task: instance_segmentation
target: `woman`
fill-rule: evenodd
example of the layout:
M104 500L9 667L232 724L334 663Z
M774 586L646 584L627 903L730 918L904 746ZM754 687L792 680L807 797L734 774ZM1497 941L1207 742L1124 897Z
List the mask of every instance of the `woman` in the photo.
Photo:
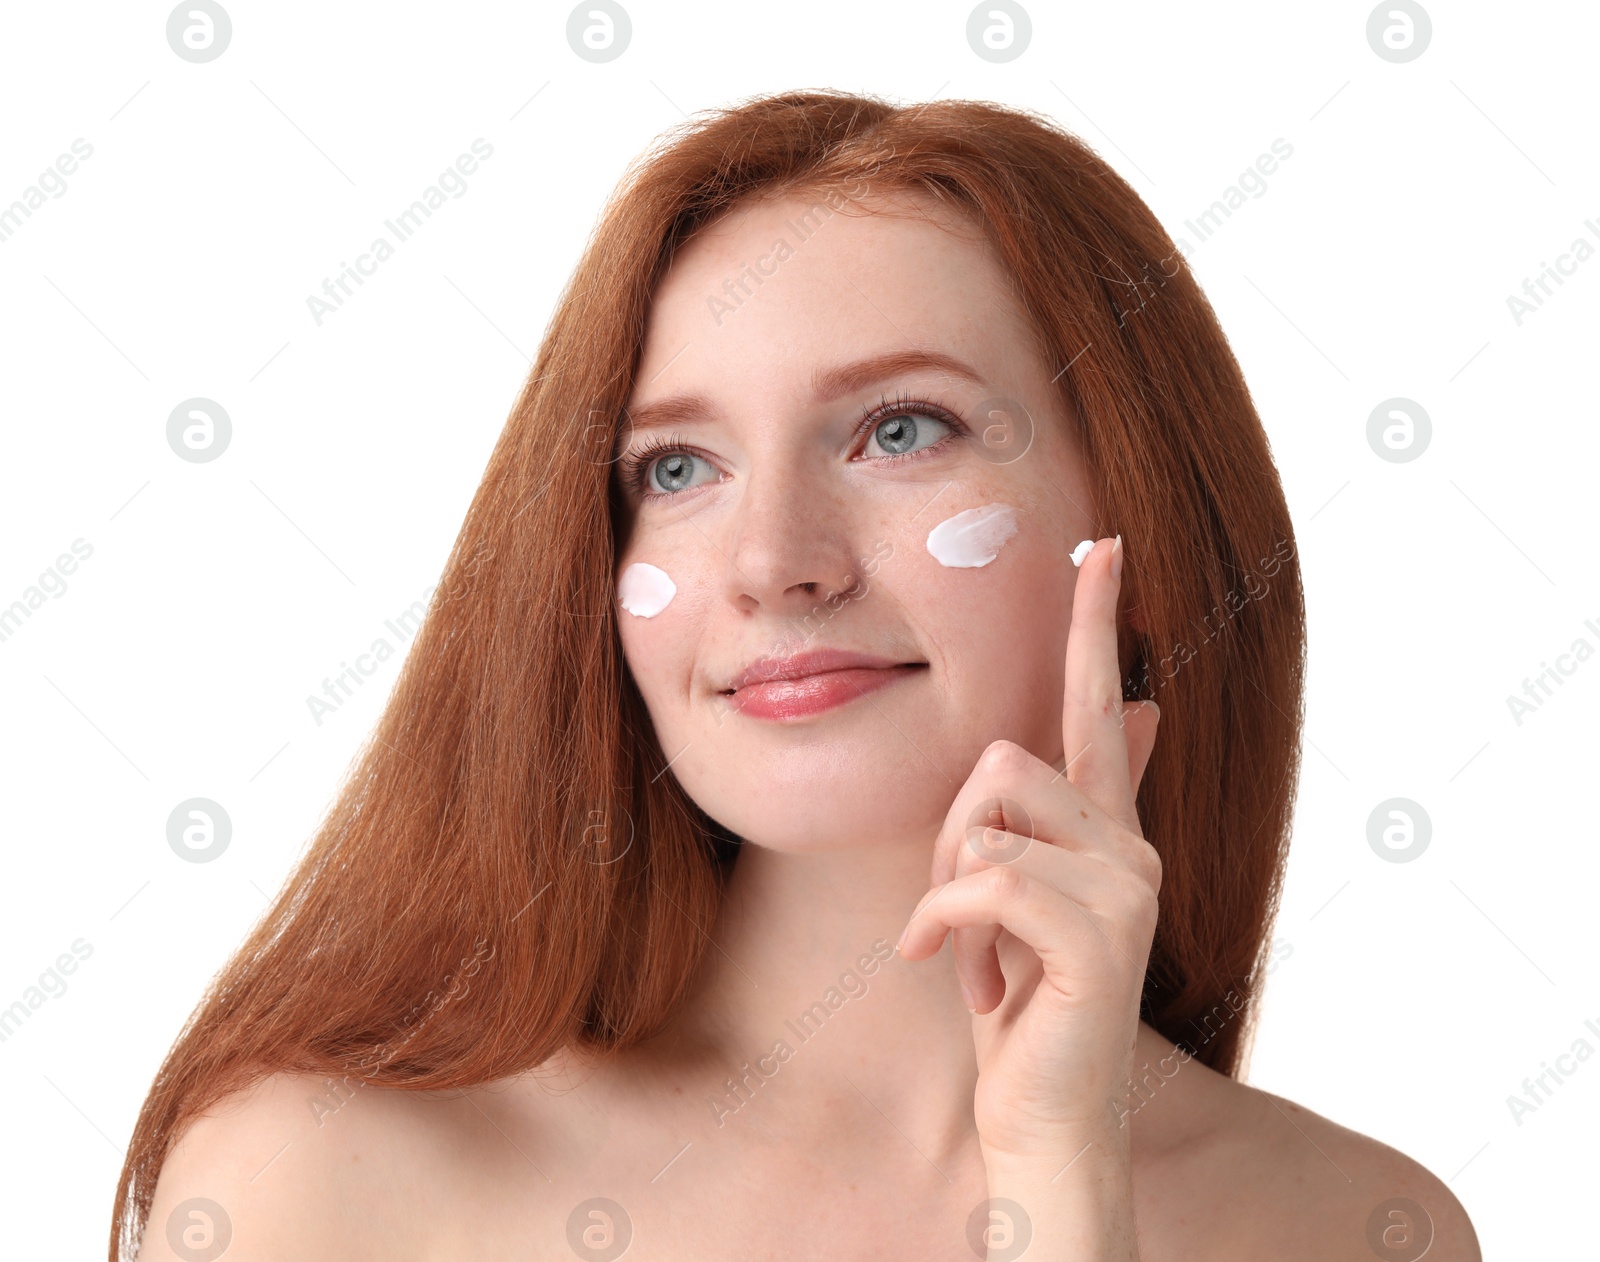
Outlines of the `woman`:
M111 1244L151 1257L737 1257L1478 1258L1471 1224L1447 1188L1404 1155L1240 1082L1284 862L1298 763L1305 621L1291 523L1258 417L1213 313L1168 236L1130 188L1080 142L1029 114L966 101L899 109L872 98L809 92L761 99L685 128L633 172L601 218L492 459L387 712L309 853L176 1043L141 1113L120 1184Z

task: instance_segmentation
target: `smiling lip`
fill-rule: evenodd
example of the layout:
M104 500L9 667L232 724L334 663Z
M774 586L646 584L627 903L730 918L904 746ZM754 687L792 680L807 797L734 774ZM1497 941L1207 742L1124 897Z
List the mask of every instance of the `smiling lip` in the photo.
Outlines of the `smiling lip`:
M907 663L843 650L821 650L783 659L759 658L742 671L720 695L727 696L735 711L754 717L782 720L823 712L862 696L927 665L923 662Z

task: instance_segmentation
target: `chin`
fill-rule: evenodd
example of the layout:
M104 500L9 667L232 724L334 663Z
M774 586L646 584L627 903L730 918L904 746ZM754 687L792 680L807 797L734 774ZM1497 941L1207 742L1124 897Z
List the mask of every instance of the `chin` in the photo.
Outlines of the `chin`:
M955 787L942 794L936 792L945 783L919 755L901 742L901 746L918 767L897 757L862 760L862 767L843 776L837 773L812 777L765 777L755 765L752 783L731 794L727 779L718 780L716 793L695 796L707 813L748 842L779 852L816 852L924 842L930 845L945 817ZM884 793L884 778L900 776L916 781L894 794Z

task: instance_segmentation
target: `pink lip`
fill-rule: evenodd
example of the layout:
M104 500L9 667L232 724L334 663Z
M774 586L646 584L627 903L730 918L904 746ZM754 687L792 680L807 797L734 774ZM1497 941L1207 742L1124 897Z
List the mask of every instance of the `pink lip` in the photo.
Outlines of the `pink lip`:
M823 712L868 694L915 670L922 669L926 663L907 663L841 650L820 650L783 659L759 658L738 674L722 695L728 696L733 709L748 716L780 720Z

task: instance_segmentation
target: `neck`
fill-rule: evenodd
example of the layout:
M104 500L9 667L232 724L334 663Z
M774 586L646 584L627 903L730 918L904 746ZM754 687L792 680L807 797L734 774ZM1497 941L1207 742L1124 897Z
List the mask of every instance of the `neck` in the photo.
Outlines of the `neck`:
M925 844L889 844L798 853L777 852L747 843L737 858L697 985L661 1040L688 1090L701 1090L724 1126L754 1125L799 1146L845 1143L945 1167L960 1155L978 1152L972 1105L978 1072L970 1015L961 997L951 943L930 959L907 963L893 949L901 930L929 883L931 849ZM1158 1146L1185 1119L1187 1091L1174 1078L1162 1084L1161 1099L1129 1106L1136 1148ZM1169 1056L1173 1044L1140 1022L1134 1066Z

